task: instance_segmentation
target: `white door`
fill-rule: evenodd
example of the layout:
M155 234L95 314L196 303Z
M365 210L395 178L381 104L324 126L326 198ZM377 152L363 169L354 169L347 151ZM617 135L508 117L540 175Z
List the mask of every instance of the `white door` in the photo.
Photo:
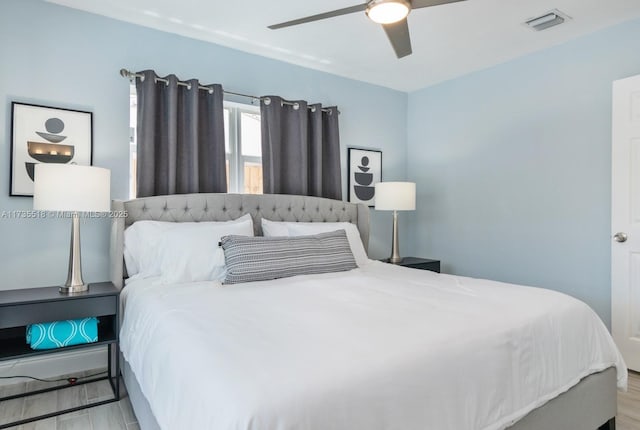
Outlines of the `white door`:
M612 291L612 328L613 336L629 368L640 372L640 75L613 82L612 163Z

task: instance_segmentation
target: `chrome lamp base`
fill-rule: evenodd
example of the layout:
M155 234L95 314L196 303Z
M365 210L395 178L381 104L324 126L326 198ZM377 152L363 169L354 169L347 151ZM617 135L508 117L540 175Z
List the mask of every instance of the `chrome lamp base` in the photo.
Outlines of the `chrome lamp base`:
M89 288L88 284L83 284L81 285L76 285L70 286L66 285L62 286L59 287L59 293L69 295L86 292Z
M89 288L88 284L85 284L82 278L82 276L80 242L80 234L79 217L77 212L74 212L72 218L72 225L70 247L69 261L68 276L65 285L59 287L59 292L62 294L70 294L81 293L88 290Z
M398 264L402 262L402 258L399 254L399 250L398 217L398 212L394 209L393 216L393 220L392 243L392 251L391 255L389 259L389 263Z

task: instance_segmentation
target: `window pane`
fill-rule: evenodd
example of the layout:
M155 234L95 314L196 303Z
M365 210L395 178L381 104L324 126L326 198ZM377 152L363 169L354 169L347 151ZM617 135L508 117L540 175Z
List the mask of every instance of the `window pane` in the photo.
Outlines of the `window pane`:
M258 163L244 162L244 193L249 194L262 194L263 190L263 184L262 165Z
M249 156L261 157L261 124L260 115L252 113L242 112L241 115L241 137L242 155Z
M137 153L134 146L131 151L130 156L130 187L129 194L132 199L137 197Z
M137 137L136 133L137 121L137 95L135 85L130 85L130 134L129 138L130 146L129 144L130 155L129 159L130 163L129 192L129 196L131 199L136 198L137 178Z
M130 85L130 127L134 129L137 127L137 96L136 89L135 85Z
M230 115L230 110L225 108L224 111L224 121L225 143L225 150L228 155L231 151L230 150L229 131ZM228 164L227 166L227 172L228 170Z

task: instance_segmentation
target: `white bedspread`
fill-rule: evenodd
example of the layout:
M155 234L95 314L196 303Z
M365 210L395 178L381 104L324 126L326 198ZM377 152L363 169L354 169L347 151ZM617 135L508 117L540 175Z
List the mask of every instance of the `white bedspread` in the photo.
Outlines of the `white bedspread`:
M122 291L126 306L120 345L161 428L169 430L248 430L315 430L442 429L459 430L502 429L574 385L583 377L612 366L617 366L619 388L626 388L626 367L605 327L593 311L582 302L553 291L446 275L373 262L350 272L308 276L228 286L211 283L155 285L151 279L131 283Z

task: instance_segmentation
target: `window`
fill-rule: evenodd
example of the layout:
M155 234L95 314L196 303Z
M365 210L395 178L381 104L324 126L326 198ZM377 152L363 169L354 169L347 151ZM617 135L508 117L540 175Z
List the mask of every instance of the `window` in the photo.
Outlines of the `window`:
M129 195L131 199L135 198L137 189L136 185L137 171L137 148L136 143L137 135L136 131L137 123L137 97L135 85L130 85L130 141L129 148L130 170L129 191Z
M228 193L262 194L263 190L261 149L261 121L259 107L232 102L224 101L225 146L226 158ZM131 199L136 197L136 170L137 162L136 153L137 99L135 85L132 85L130 95L130 184L129 191Z
M224 116L225 128L225 140L227 167L227 175L228 191L233 193L262 194L263 188L261 151L261 121L259 108L257 107L229 102L225 102Z

